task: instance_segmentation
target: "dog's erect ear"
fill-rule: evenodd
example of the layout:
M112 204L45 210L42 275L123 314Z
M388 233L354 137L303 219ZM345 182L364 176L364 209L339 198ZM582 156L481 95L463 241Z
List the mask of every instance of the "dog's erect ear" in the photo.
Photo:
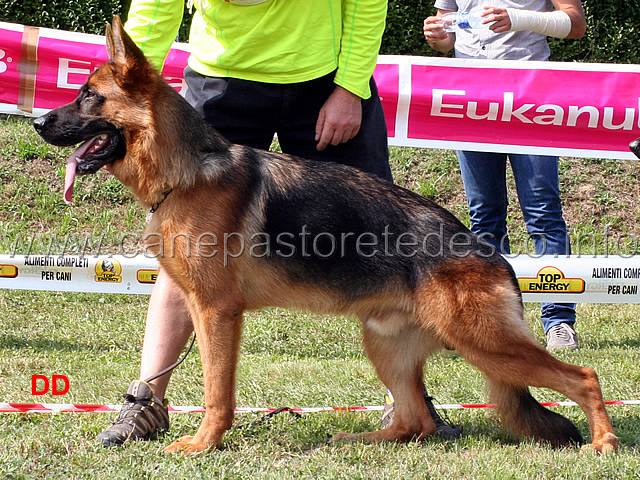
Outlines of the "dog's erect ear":
M105 33L107 49L110 61L120 68L123 68L125 72L136 66L141 67L147 62L142 52L135 44L124 30L119 17L116 15L113 19L112 25L107 24Z

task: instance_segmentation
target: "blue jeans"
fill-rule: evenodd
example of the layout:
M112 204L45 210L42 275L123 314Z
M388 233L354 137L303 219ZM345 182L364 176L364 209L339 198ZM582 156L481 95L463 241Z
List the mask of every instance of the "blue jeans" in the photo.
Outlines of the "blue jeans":
M485 240L503 253L510 253L510 249L507 228L507 210L506 163L509 158L515 181L519 200L528 233L533 241L536 254L571 254L571 249L563 216L559 192L558 173L558 157L535 155L458 151L457 153L470 213L471 228L474 233L482 235ZM573 326L575 322L575 304L543 303L541 318L545 333L556 324L567 323Z

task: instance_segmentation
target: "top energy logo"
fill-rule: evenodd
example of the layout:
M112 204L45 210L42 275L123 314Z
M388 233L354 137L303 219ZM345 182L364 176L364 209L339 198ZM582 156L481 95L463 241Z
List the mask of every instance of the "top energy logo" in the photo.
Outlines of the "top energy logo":
M547 266L540 270L535 278L518 278L519 287L523 293L540 293L544 292L565 293L583 293L585 290L585 281L580 278L565 278L564 274L556 267Z
M104 259L99 261L96 265L95 270L96 273L95 280L97 282L120 283L122 280L122 267L120 263L116 260L112 259Z

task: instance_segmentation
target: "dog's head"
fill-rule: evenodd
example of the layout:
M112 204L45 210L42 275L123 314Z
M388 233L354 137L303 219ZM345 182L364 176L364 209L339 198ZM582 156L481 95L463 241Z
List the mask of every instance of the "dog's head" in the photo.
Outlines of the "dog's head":
M640 159L640 138L633 140L629 145L631 151Z
M119 17L115 16L112 26L106 25L106 39L109 61L94 72L80 90L78 97L71 103L51 111L35 120L34 127L46 142L59 146L72 146L80 144L68 161L65 185L65 200L70 203L74 174L92 174L104 166L121 161L126 155L127 140L138 131L150 122L148 106L149 90L157 76L151 65L123 29Z

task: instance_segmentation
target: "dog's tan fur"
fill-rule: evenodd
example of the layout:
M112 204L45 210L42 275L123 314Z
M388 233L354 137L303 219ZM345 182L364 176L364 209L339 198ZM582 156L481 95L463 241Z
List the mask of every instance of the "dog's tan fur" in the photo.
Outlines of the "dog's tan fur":
M488 377L492 397L507 424L516 431L561 447L581 437L568 420L541 407L529 394L528 386L553 388L577 402L588 417L593 447L598 453L617 449L617 442L606 411L595 371L557 361L533 339L523 320L523 307L513 272L497 252L486 257L476 252L461 257L446 249L440 256L345 258L330 268L319 259L262 257L245 253L228 261L211 245L197 255L189 251L191 239L214 234L218 240L235 231L242 238L283 225L292 225L297 214L310 225L334 224L347 229L352 221L368 222L363 231L380 232L384 224L429 235L439 224L448 240L452 232L467 235L474 248L482 249L477 239L446 211L412 193L350 168L311 162L229 144L200 119L155 72L123 30L117 17L107 32L110 61L91 76L85 89L105 99L98 106L81 94L75 105L60 108L39 122L40 133L50 142L61 144L58 133L79 117L105 119L125 137L126 155L113 161L108 168L147 206L158 206L147 232L153 238L162 268L180 286L189 307L202 358L207 412L196 434L173 442L165 451L203 452L219 445L233 421L235 402L235 379L243 311L271 305L358 316L361 322L366 351L380 377L396 399L393 425L377 432L337 435L334 440L351 439L401 441L418 440L433 434L436 428L423 399L422 386L424 359L445 346L456 350ZM312 188L320 196L315 203L305 196ZM239 239L228 248L240 252ZM324 217L324 208L333 215Z

